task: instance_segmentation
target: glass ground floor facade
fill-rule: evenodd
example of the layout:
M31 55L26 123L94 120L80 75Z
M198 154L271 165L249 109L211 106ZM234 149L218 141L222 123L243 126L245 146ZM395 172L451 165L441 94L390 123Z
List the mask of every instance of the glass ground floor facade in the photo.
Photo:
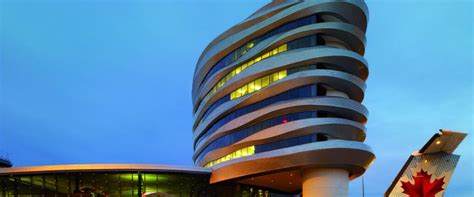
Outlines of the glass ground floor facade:
M231 183L209 184L210 173L155 172L129 171L75 171L67 171L69 172L27 173L2 173L0 176L0 196L20 196L47 196L90 197L133 196L175 197L227 196L252 197L256 196L261 197L274 197L293 196L276 191L263 188L235 183Z

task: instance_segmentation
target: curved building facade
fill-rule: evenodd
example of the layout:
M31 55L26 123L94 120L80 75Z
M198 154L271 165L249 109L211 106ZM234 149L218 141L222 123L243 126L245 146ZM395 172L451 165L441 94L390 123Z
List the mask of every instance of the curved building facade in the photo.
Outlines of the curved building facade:
M0 159L0 196L207 196L281 196L347 196L349 181L363 174L376 157L365 143L366 133L367 109L362 105L368 72L368 65L363 56L365 49L365 35L368 17L367 5L361 0L277 0L268 4L241 22L215 38L204 50L197 63L192 92L194 121L193 128L195 167L188 167L136 164L93 164L17 167L11 167L11 162Z
M364 142L366 135L365 123L368 115L367 109L362 105L368 72L368 65L363 57L365 49L365 35L368 17L368 10L363 0L325 0L311 1L290 0L271 2L240 23L226 31L213 40L204 50L197 63L192 92L194 120L193 130L195 166L212 168L211 183L230 181L273 188L292 193L297 193L303 190L303 195L308 197L312 190L330 187L326 196L346 194L348 181L362 175L376 157Z

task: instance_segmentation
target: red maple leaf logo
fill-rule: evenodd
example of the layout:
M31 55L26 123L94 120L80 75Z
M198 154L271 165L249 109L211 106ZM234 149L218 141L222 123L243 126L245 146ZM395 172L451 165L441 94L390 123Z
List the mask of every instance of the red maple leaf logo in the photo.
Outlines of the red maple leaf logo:
M443 190L442 186L444 185L444 177L437 179L435 179L433 183L430 183L431 175L428 175L426 171L421 170L420 172L417 172L416 176L412 177L414 178L414 184L413 184L408 181L407 182L401 181L402 185L403 193L407 194L410 197L435 197L435 194Z

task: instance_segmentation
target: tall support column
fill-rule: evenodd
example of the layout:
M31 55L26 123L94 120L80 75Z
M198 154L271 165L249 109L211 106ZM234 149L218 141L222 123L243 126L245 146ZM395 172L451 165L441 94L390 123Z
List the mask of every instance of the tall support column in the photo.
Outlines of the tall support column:
M303 197L343 197L348 196L348 190L349 176L348 171L342 169L314 168L310 168L312 169L307 169L302 172L303 183L302 187L302 191Z

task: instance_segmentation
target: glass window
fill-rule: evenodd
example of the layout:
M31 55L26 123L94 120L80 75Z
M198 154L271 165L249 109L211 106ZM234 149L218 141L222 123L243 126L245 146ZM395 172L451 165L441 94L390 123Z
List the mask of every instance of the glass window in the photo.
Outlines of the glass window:
M287 76L287 72L286 70L282 70L284 71L277 72L270 75L265 76L266 77L259 78L245 85L231 93L231 95L235 95L233 96L231 96L231 100L241 97L251 93L264 87L275 81L277 81ZM264 79L264 80L269 82L262 86L262 79ZM270 78L270 76L274 79L272 80L266 80ZM234 93L237 92L241 92L237 94Z
M228 122L240 116L262 108L277 102L290 99L302 98L311 97L317 96L317 92L312 90L315 90L317 86L314 83L309 85L301 86L287 91L274 96L252 104L241 108L234 111L217 120L213 123L200 135L196 139L194 146L196 147L197 143L199 143L204 137L209 135L222 126ZM235 91L236 97L237 97L240 91ZM206 111L205 115L209 113Z
M247 67L251 66L255 63L254 60L252 60L247 63Z
M240 73L241 71L241 67L237 67L235 71L235 73L236 75Z
M261 86L264 87L268 86L269 84L269 76L266 76L262 78L261 82Z
M295 112L297 113L286 114L268 119L237 131L231 133L221 137L215 140L209 144L200 152L198 154L197 160L200 160L205 155L209 152L232 144L239 141L244 138L263 130L276 125L283 124L293 121L304 119L317 117L317 112Z
M246 69L248 67L247 63L246 63L242 65L242 70Z
M245 149L242 149L242 155L243 157L248 156L247 148L243 148Z
M279 80L279 76L278 71L277 73L273 73L272 78L273 76L272 82L277 81Z
M251 147L246 147L235 151L226 155L226 156L220 158L213 161L211 161L203 166L208 168L220 163L238 158L248 156L255 154L255 147L253 146L249 146Z
M278 54L278 50L279 52L278 48L275 48L274 50L273 48L272 55L274 55Z
M282 46L278 47L278 51L279 53L287 51L287 45L286 44L284 45L280 45Z
M241 92L242 96L246 95L248 93L247 90L247 85L245 85L241 87Z
M261 83L262 79L260 78L254 81L254 87L255 91L260 90L262 87ZM267 75L266 77L268 77Z
M287 71L285 70L281 71L277 74L279 75L278 78L279 79L281 79L287 76Z
M235 93L235 98L238 98L242 96L241 92L242 94L241 88L240 88L236 90Z
M212 90L208 92L204 98L200 101L199 105L200 105L205 102L220 88L228 81L241 72L245 69L257 62L270 56L271 53L269 52L266 53L253 59L234 69L230 72L224 77L214 86Z
M255 81L248 83L249 93L251 93L255 91L256 91L255 82Z
M249 49L253 48L258 43L274 35L288 31L295 28L307 25L316 23L316 15L312 15L306 17L295 20L274 29L254 39L231 52L224 57L215 64L209 71L204 78L200 85L201 85L206 81L216 72L234 62L247 53ZM274 56L277 53L273 53Z

